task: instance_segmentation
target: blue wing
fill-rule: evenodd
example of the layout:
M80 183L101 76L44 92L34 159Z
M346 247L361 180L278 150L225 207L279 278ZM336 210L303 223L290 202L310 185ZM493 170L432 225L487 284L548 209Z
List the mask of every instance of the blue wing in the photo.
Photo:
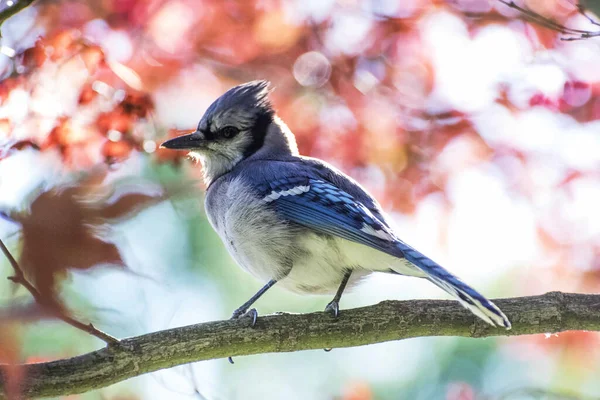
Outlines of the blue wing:
M386 253L399 257L404 256L397 246L398 240L387 224L364 205L348 193L329 182L322 179L305 177L299 177L283 178L272 182L262 188L263 200L271 204L284 218L319 232L333 235L369 246Z

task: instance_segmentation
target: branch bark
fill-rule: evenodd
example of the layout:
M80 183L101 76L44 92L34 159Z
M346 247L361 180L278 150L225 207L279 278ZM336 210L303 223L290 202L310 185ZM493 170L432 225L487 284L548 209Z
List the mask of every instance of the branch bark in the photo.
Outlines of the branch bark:
M372 306L342 311L338 320L333 320L329 313L294 314L278 314L258 318L256 327L250 328L247 319L211 322L161 331L127 339L90 353L64 360L0 368L0 389L6 386L6 371L10 369L13 376L24 376L19 383L24 397L45 397L80 393L104 387L142 374L191 362L220 358L275 352L286 352L315 349L349 347L417 337L438 336L458 336L476 338L492 336L510 336L578 330L600 331L600 295L569 294L553 292L544 295L496 300L496 304L506 313L513 325L512 331L490 327L465 310L455 301L432 300L386 301ZM23 373L14 374L16 369Z

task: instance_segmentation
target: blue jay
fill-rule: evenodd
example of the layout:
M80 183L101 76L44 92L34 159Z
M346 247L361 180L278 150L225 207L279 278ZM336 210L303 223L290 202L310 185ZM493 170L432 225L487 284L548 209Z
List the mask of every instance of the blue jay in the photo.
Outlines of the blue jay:
M267 284L234 312L232 318L248 315L256 322L256 310L249 307L274 284L298 293L334 294L333 300L325 307L327 311L338 317L340 300L344 290L372 272L379 272L425 278L453 296L466 308L492 326L512 327L509 320L497 306L441 266L399 239L390 227L378 202L354 180L332 166L320 160L299 155L294 136L286 125L276 114L268 98L269 84L265 81L253 81L232 88L211 104L201 119L195 132L168 140L161 145L166 148L188 150L200 160L207 189L205 207L208 218L232 256L242 268Z

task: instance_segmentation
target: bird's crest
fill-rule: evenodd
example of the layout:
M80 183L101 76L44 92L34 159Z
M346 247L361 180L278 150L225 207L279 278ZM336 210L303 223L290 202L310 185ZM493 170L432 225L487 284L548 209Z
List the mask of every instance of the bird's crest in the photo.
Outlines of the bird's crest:
M255 112L261 112L273 114L274 110L268 96L272 89L269 81L264 80L255 80L234 87L230 89L220 97L216 103L218 109L225 110L233 108L240 108L246 110L255 110Z

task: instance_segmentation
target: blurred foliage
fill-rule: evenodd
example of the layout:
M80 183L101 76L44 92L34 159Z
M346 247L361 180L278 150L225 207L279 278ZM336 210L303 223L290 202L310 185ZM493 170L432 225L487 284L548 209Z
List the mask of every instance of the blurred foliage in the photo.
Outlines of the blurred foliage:
M227 315L261 285L236 268L201 212L200 171L178 152L157 148L160 142L193 128L208 105L229 86L252 79L270 79L276 88L272 96L279 114L296 134L301 153L329 160L363 183L395 217L428 214L437 230L427 231L427 240L461 253L461 262L491 241L495 252L485 261L498 266L505 294L526 294L549 290L597 291L600 286L599 190L600 48L597 38L567 43L575 30L595 32L599 29L568 0L531 0L514 2L546 20L542 24L497 0L317 1L234 1L40 0L3 23L0 57L0 233L47 302L111 331L128 335ZM514 338L512 346L491 341L443 341L429 365L421 359L414 362L414 379L389 379L385 384L361 375L353 379L341 372L321 387L322 398L360 399L423 398L469 399L494 397L486 384L496 372L506 380L531 363L539 363L558 389L566 387L600 395L592 376L598 371L598 334L575 332L552 338ZM0 284L0 302L8 308L0 316L0 362L34 361L77 354L94 345L94 340L38 313L24 290L8 282ZM250 378L236 377L229 386L244 387L249 381L279 376L272 399L283 393L302 398L302 387L290 391L316 363L345 372L350 364L333 355L296 355L298 371L269 357L254 357L253 366L265 374L253 375L248 364L235 365ZM473 231L495 223L498 234L462 248L449 236L461 206L485 221L471 222ZM294 296L275 292L260 312L320 309L327 300L312 298L299 302ZM125 398L118 391L103 391L83 398ZM225 385L237 373L229 371L214 379ZM207 380L193 384L192 397L209 385ZM527 376L522 381L551 386L548 380ZM589 0L587 16L594 18L596 2ZM464 181L472 187L466 196L459 190ZM232 397L245 398L235 389L227 388ZM160 398L161 394L142 391L144 397ZM530 220L535 235L525 235ZM3 264L6 277L12 274L9 264ZM490 268L477 260L474 269ZM421 219L409 226L416 232L420 225ZM514 361L500 353L511 351Z

